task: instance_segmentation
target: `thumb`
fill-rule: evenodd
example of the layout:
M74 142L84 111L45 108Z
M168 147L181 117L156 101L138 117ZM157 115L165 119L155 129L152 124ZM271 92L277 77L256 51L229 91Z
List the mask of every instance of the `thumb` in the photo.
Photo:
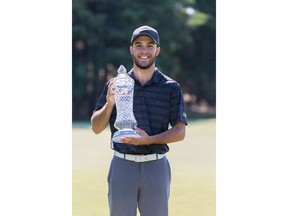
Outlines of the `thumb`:
M134 129L136 131L140 133L140 134L144 133L144 130L141 129L135 126Z

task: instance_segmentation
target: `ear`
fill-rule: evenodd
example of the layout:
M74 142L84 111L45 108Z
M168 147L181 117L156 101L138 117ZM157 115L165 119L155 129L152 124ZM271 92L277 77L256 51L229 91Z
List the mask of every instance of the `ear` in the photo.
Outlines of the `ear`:
M159 55L161 50L160 47L157 47L156 54L157 57Z
M133 49L131 45L130 48L130 54L133 55Z

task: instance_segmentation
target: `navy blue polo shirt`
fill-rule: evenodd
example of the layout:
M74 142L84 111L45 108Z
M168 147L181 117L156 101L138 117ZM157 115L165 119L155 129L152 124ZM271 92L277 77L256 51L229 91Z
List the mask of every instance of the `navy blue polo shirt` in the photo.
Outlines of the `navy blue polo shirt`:
M163 132L169 129L169 126L174 126L177 122L182 122L187 125L187 121L182 91L179 83L165 75L156 68L156 69L151 80L142 86L142 84L136 80L132 69L128 74L135 81L133 102L133 111L137 122L137 126L143 130L149 135L155 135ZM129 144L118 143L111 141L112 143L111 148L121 153L132 154L148 154L157 153L162 154L168 152L169 148L166 143L160 144L142 145L138 146ZM108 83L107 83L96 106L95 111L100 109L106 104L106 96L108 88ZM116 106L114 106L109 122L112 137L117 130L114 126L116 118Z

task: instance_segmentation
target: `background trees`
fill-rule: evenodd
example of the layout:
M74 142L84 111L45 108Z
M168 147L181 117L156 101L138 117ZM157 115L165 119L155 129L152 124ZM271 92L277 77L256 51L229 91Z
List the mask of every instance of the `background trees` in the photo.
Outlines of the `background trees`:
M73 18L72 23L72 43L72 70L72 94L73 120L88 120L107 80L111 77L116 75L117 68L122 64L129 70L133 66L129 50L130 40L133 30L142 25L149 25L157 29L160 35L161 53L156 61L157 67L166 74L180 82L184 90L188 114L198 113L215 115L216 93L216 2L209 0L198 1L194 0L149 0L145 1L111 0L73 0L72 7Z

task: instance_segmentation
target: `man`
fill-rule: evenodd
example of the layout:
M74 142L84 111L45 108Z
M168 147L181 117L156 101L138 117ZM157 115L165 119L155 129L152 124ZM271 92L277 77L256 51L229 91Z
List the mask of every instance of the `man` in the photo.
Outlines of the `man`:
M134 129L140 133L141 137L126 136L121 139L122 143L112 142L111 146L115 153L111 163L108 178L108 196L109 200L110 216L136 216L138 206L141 216L168 216L168 201L170 193L171 170L165 154L170 150L167 144L183 140L185 136L185 128L187 123L181 87L178 83L162 73L155 67L155 61L160 52L160 42L158 33L155 29L148 26L141 26L134 31L131 40L130 52L133 59L133 68L127 74L135 80L133 104L133 112L138 124ZM116 109L114 97L115 91L113 87L113 77L106 85L91 118L92 130L97 134L103 131L109 122L112 137L117 130L114 126L116 118Z

